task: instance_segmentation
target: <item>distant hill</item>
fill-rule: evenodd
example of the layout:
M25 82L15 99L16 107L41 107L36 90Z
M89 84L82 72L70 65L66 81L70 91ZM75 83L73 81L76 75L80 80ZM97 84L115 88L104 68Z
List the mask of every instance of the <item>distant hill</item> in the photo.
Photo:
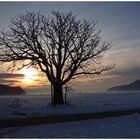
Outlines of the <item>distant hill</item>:
M140 90L140 80L136 80L136 81L127 85L122 85L110 88L110 89L107 90L110 91L136 91Z
M6 85L4 85L0 84L0 95L24 95L25 93L25 91L20 87L19 86L15 87L10 86Z

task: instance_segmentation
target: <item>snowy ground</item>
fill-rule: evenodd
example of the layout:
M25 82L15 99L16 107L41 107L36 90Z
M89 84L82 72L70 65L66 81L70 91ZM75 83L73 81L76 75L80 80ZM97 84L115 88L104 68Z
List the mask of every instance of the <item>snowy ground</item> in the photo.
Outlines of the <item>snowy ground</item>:
M63 114L72 114L88 112L99 112L117 110L131 109L135 109L140 108L140 93L100 93L96 94L71 94L67 97L70 104L69 106L60 106L52 107L49 105L50 99L50 95L22 96L0 96L0 119L9 118L13 117L14 118L20 117L37 116L43 116ZM55 137L64 138L140 138L140 114L131 115L122 117L108 118L104 119L92 120L62 123L42 125L31 126L7 128L0 129L0 137L11 138L57 138Z
M140 93L117 93L119 94L111 93L100 93L96 94L71 94L68 96L68 100L70 104L71 105L68 105L52 107L49 105L50 101L50 95L38 95L34 96L29 95L21 96L0 96L0 119L9 118L21 117L32 116L43 116L65 114L70 114L96 112L109 111L116 110L131 109L135 109L139 108L140 110Z
M135 115L130 115L128 116L111 118L95 120L80 121L74 122L60 123L56 124L40 125L24 127L15 128L11 128L1 129L0 132L0 137L5 138L140 138L140 115L138 114L133 114Z

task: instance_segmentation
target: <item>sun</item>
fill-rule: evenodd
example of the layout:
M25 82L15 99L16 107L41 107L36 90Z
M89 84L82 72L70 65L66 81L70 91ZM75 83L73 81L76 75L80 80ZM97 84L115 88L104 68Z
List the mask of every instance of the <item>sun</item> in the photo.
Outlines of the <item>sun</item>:
M24 76L22 80L22 83L23 81L26 85L29 84L33 84L39 77L38 78L38 73L35 69L31 68L24 68L24 70L23 68L21 72Z

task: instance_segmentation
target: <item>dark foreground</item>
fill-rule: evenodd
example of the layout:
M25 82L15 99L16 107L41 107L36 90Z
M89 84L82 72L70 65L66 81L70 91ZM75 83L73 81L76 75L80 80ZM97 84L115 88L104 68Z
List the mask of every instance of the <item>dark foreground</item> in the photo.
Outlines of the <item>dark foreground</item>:
M137 113L140 113L140 109L130 109L132 110L127 110L115 111L107 112L91 113L86 113L67 115L52 116L42 117L25 117L21 118L11 119L0 120L0 128L12 127L23 126L31 125L48 124L59 123L63 122L78 121L82 120L97 119L105 118L110 117L115 117L120 116L129 115Z

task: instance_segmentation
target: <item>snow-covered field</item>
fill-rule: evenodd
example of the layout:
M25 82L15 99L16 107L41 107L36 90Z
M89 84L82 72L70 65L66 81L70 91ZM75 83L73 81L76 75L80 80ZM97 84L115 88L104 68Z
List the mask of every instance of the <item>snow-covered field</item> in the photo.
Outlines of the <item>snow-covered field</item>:
M116 110L133 109L140 109L140 93L108 93L86 94L69 94L68 99L70 105L66 105L53 107L50 106L50 95L37 95L33 96L29 95L23 96L0 96L0 119L9 118L13 117L14 118L20 117L37 116L44 116L64 114L70 114L96 112L100 112ZM11 137L16 138L55 138L57 137L62 138L136 138L140 138L140 114L135 114L133 115L119 117L102 119L72 122L68 122L62 123L30 126L7 128L0 129L0 137L11 138Z
M12 96L0 96L0 119L17 117L36 116L40 116L66 114L70 114L96 112L109 111L116 110L131 109L135 109L140 108L140 93L107 93L87 94L72 94L72 93L68 96L68 100L70 104L71 105L58 106L54 107L50 106L50 95L36 95Z
M93 120L81 121L73 122L61 123L53 124L41 125L21 127L9 128L1 129L0 132L0 137L5 138L140 138L140 115L136 114L133 115L121 117Z

